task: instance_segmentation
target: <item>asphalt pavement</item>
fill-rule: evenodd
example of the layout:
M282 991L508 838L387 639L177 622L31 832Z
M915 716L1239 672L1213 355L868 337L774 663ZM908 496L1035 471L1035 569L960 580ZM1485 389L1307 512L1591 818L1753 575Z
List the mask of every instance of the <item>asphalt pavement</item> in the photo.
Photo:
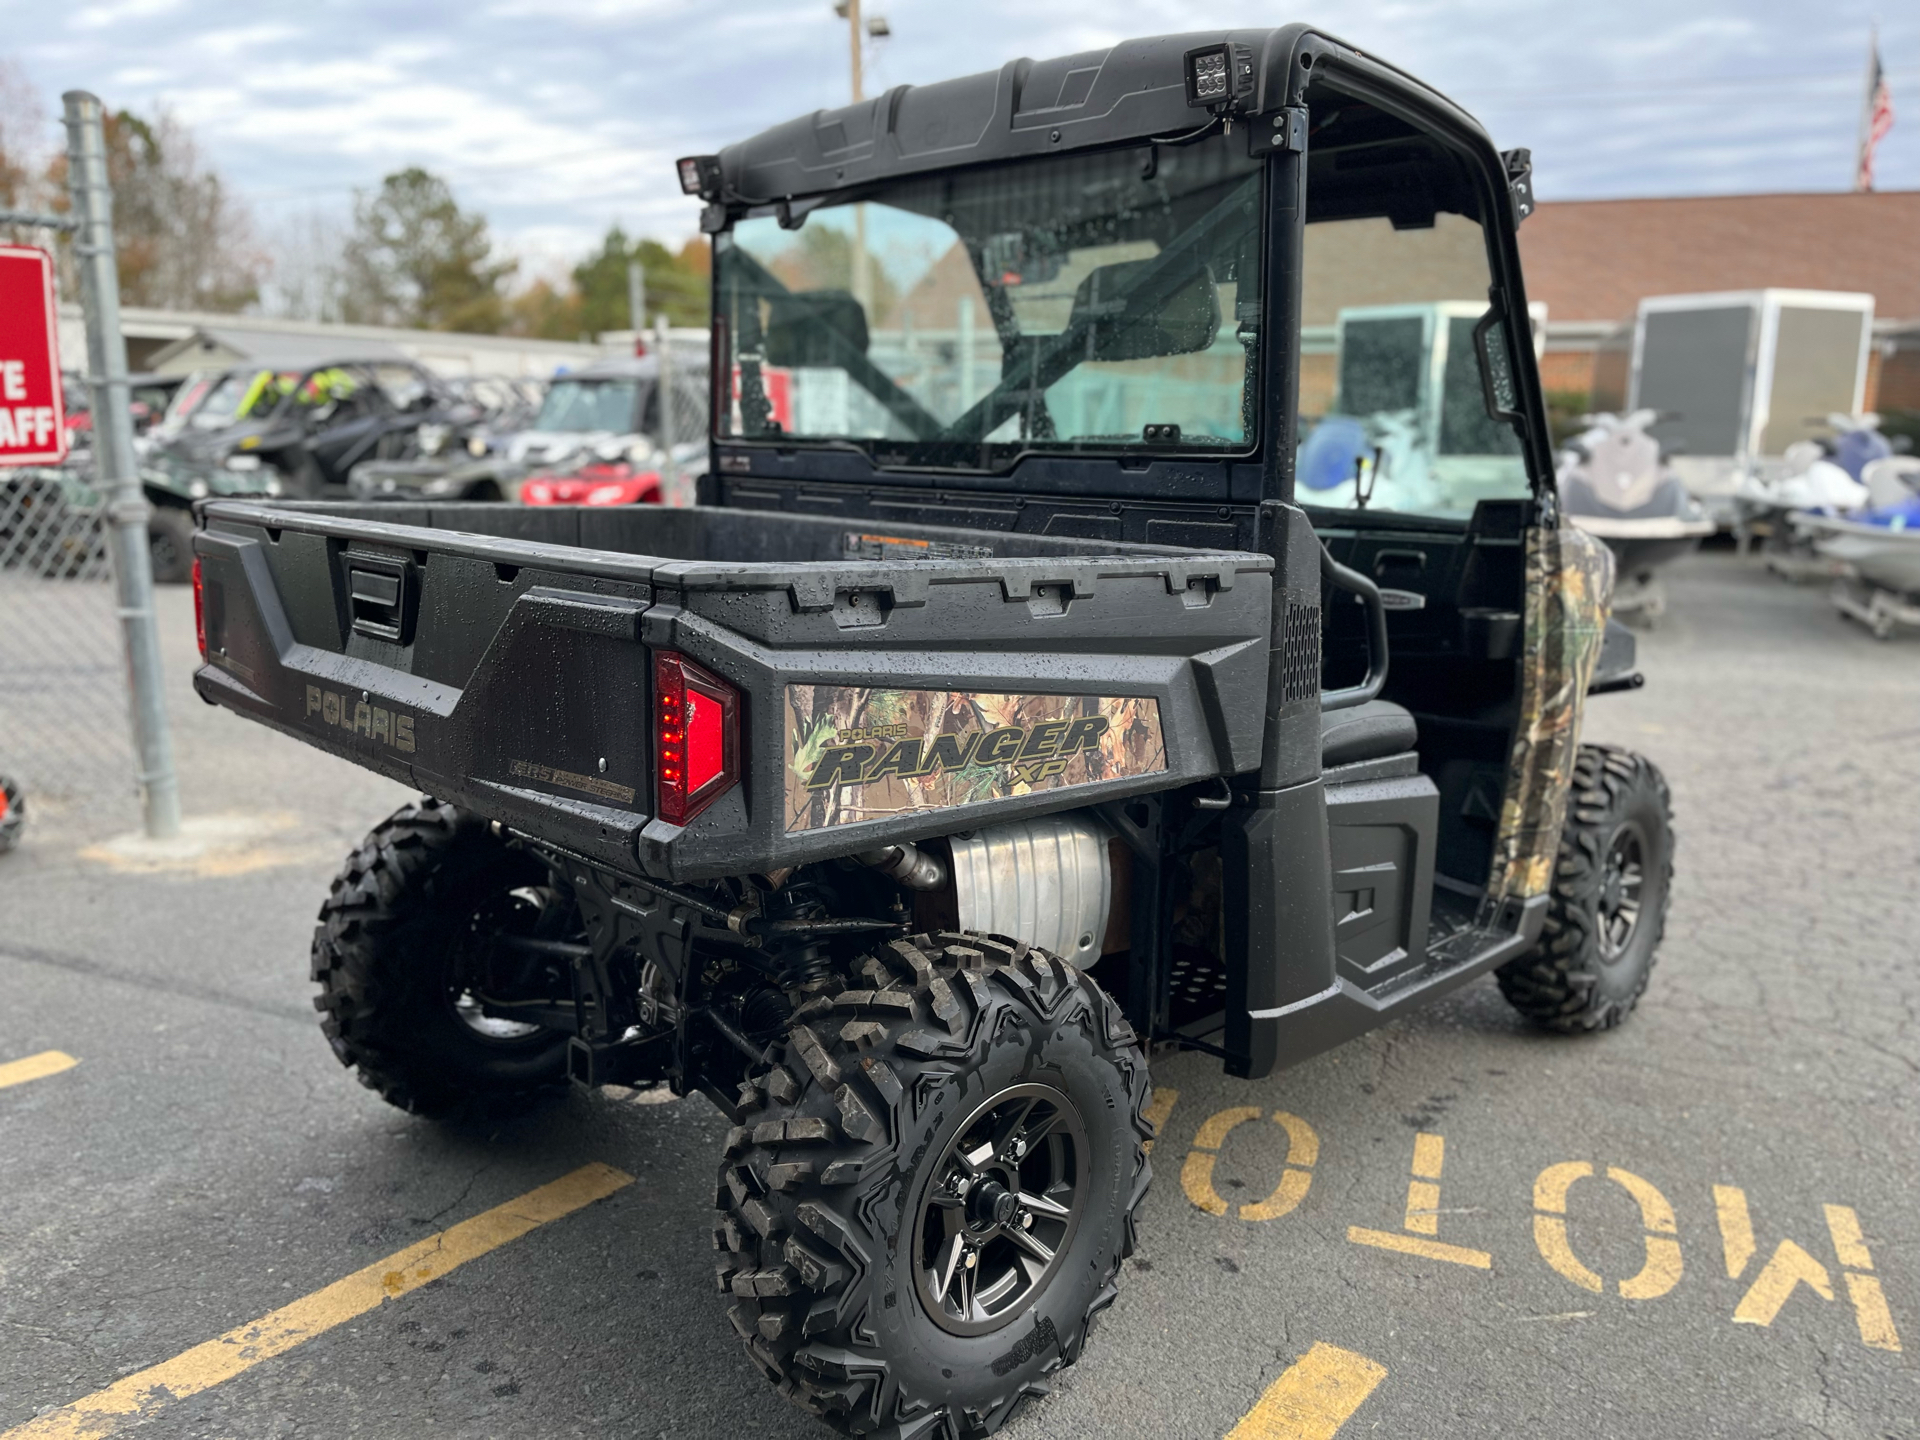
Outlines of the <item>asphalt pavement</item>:
M1164 1118L1139 1250L1081 1363L1007 1433L1019 1440L1255 1436L1920 1437L1920 641L1877 642L1833 612L1820 589L1791 587L1726 552L1698 556L1673 575L1667 617L1640 641L1646 689L1593 701L1586 733L1647 752L1671 780L1680 839L1671 919L1650 992L1623 1030L1573 1041L1530 1031L1485 978L1423 1013L1255 1085L1227 1080L1204 1055L1165 1056L1153 1067ZM0 1434L78 1434L60 1407L138 1383L155 1413L128 1432L153 1437L808 1437L826 1434L776 1398L739 1348L713 1287L709 1208L724 1122L705 1102L603 1089L516 1123L461 1128L411 1120L353 1083L318 1035L305 968L311 923L339 858L407 793L193 698L190 598L161 596L184 795L201 847L173 859L106 842L85 812L42 808L23 848L0 861Z

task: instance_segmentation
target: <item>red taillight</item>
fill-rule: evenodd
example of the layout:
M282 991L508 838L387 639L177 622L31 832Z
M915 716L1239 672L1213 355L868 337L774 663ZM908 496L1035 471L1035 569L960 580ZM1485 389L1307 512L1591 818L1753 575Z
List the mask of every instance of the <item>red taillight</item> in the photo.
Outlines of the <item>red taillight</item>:
M208 647L205 622L202 565L201 557L195 555L192 566L192 586L197 639L199 651L204 664L208 658Z
M675 651L655 654L655 751L658 818L683 826L738 781L738 691Z

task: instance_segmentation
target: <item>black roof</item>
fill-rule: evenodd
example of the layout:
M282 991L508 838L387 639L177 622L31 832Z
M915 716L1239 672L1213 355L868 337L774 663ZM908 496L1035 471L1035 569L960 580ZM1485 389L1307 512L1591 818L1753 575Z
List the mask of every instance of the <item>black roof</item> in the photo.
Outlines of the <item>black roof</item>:
M1135 40L1045 61L1016 59L993 71L920 86L899 86L869 101L798 117L720 151L724 200L734 209L858 187L892 176L1189 132L1207 120L1207 112L1188 106L1183 61L1188 51L1225 42L1244 48L1254 61L1254 89L1234 113L1252 117L1298 102L1314 65L1325 58L1385 70L1380 62L1301 23L1272 29L1199 32Z

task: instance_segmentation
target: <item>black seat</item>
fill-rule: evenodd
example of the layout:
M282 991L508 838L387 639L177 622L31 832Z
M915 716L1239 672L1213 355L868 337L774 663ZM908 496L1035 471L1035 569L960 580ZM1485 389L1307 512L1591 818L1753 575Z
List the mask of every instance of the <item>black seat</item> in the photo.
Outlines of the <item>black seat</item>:
M1417 724L1409 711L1391 701L1376 699L1358 706L1323 712L1321 716L1322 765L1328 767L1402 754L1415 748L1418 738Z

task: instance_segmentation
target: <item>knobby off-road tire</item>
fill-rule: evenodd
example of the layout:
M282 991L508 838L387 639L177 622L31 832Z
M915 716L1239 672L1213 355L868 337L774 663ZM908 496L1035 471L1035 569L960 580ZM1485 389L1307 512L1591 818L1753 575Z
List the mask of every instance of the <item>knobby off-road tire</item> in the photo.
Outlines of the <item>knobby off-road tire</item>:
M1133 1251L1135 1216L1149 1186L1149 1070L1126 1019L1092 980L1049 953L1004 939L953 933L891 941L857 963L850 987L799 1009L770 1069L741 1086L745 1123L730 1131L718 1186L717 1281L753 1360L785 1396L843 1433L907 1440L968 1440L996 1432L1028 1397L1046 1393L1050 1375L1077 1359L1095 1316L1115 1299L1118 1264ZM972 1267L960 1268L967 1235L983 1236ZM1035 1242L1057 1259L1040 1261Z
M1617 747L1588 743L1578 753L1543 933L1533 950L1496 971L1500 987L1511 1004L1541 1026L1568 1034L1613 1028L1625 1020L1644 993L1663 933L1671 886L1674 847L1668 786L1659 770L1645 757Z
M186 584L192 576L194 521L190 510L164 505L154 505L149 518L148 531L150 562L153 581L157 584Z
M403 1110L440 1118L465 1113L510 1114L566 1088L564 1032L486 1019L466 988L476 956L495 932L543 935L543 903L550 877L540 862L503 844L481 819L431 799L405 806L374 830L346 862L320 912L312 949L312 977L321 987L314 1003L334 1054L366 1085Z

